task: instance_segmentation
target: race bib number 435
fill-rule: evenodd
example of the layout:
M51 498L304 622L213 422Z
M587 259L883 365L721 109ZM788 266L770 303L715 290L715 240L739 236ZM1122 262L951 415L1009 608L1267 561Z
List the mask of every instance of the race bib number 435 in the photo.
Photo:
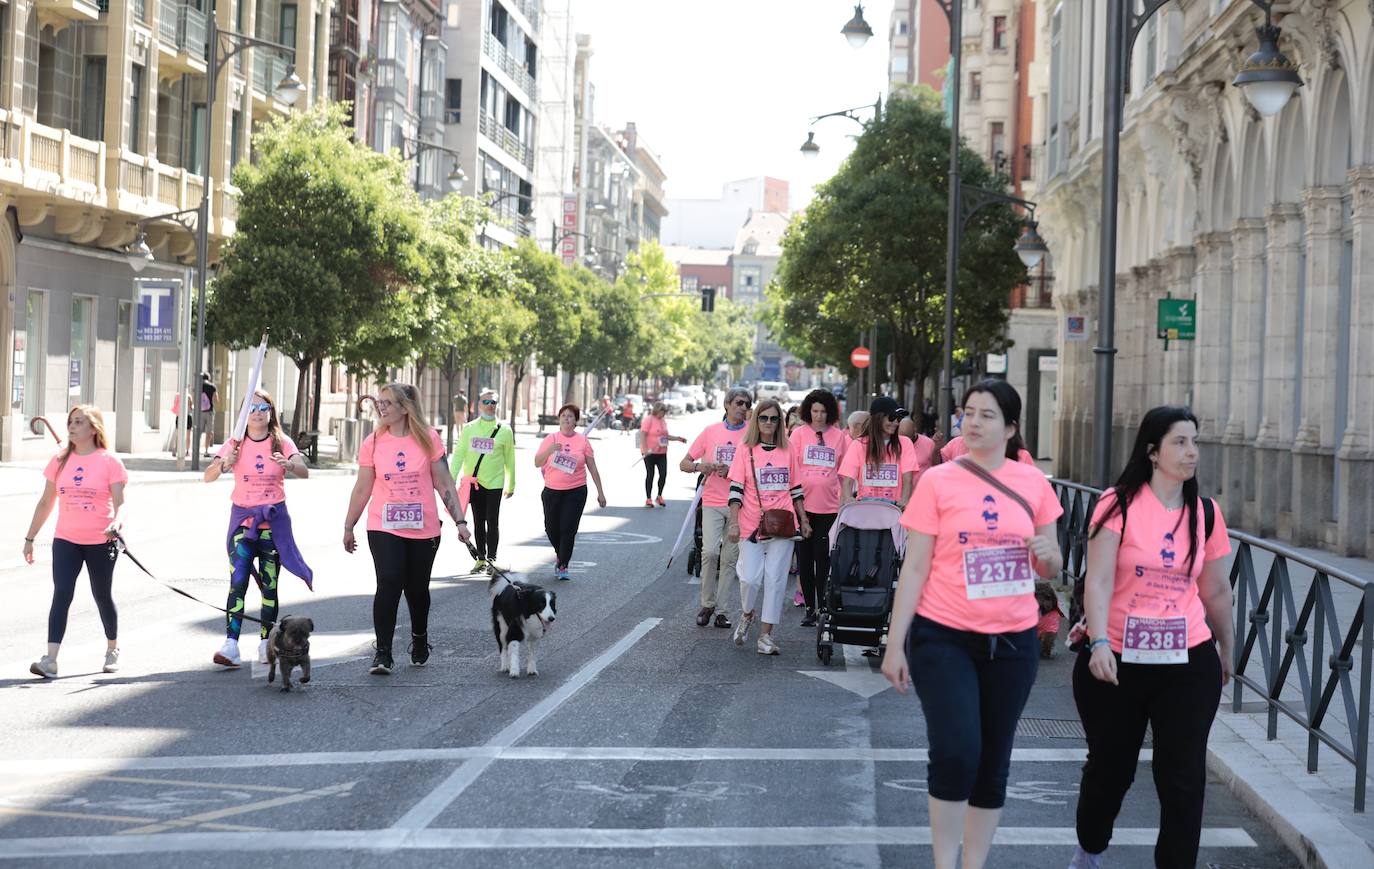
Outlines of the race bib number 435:
M1029 552L1026 546L972 548L964 552L964 569L967 598L973 600L1034 593L1034 578L1031 569Z

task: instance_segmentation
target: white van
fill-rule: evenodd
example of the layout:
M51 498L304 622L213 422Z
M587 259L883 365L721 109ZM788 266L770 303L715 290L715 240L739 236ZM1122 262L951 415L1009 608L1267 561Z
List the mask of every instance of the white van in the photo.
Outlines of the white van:
M768 399L773 399L783 403L787 402L788 392L788 383L780 381L758 381L755 386L754 393L755 403Z

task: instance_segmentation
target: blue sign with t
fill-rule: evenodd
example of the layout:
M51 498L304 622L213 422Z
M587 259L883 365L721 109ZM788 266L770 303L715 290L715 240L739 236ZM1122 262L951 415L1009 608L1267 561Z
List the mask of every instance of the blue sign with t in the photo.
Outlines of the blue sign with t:
M178 279L137 279L135 283L136 312L134 325L133 346L148 348L173 348L177 347L176 305L178 293L182 282Z

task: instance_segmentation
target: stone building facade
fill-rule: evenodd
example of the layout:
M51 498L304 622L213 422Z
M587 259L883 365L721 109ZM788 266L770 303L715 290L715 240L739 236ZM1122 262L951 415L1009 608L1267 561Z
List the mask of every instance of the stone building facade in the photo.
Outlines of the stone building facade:
M1124 461L1143 411L1163 403L1190 405L1201 421L1202 490L1217 497L1232 525L1305 545L1325 546L1347 554L1374 554L1374 120L1374 3L1369 0L1296 0L1274 4L1284 51L1299 64L1305 87L1273 118L1261 118L1231 83L1243 58L1255 49L1260 12L1246 0L1181 0L1155 15L1135 44L1123 121L1116 293L1116 363L1112 432L1114 468ZM1093 0L1061 0L1047 4L1041 39L1051 47L1050 96L1041 177L1041 225L1056 261L1055 305L1060 318L1060 396L1056 425L1058 475L1085 481L1090 476L1098 282L1105 15ZM1168 297L1197 299L1197 340L1164 342L1155 336L1158 300ZM1085 341L1063 328L1075 317L1086 317Z

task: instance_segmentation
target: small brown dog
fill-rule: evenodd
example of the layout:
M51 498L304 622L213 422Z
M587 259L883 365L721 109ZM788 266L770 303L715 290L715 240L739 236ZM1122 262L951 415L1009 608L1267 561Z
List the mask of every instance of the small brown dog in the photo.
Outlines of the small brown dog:
M1040 658L1051 660L1054 656L1054 647L1060 628L1063 614L1061 605L1057 594L1050 583L1044 580L1037 580L1035 584L1035 596L1039 611L1039 620L1037 624L1037 634L1040 646Z
M272 683L280 663L283 684L281 690L290 691L292 687L290 677L293 668L299 667L301 671L300 684L310 683L309 638L315 626L310 618L287 616L279 621L269 634L267 656L269 665L268 682Z

